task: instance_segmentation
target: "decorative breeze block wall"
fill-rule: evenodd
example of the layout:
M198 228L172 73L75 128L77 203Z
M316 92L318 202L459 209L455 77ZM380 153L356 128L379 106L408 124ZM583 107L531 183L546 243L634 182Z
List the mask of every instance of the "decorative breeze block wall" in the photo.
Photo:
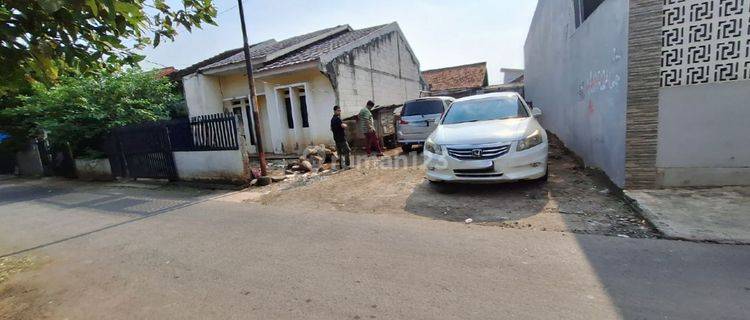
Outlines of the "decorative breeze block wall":
M750 80L750 0L663 0L664 4L663 9L661 67L661 86L666 87L728 81Z

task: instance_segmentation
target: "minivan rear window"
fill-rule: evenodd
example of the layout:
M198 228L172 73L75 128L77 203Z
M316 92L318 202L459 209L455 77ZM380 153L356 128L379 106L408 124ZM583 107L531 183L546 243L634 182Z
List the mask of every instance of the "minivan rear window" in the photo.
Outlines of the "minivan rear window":
M404 106L402 110L402 116L424 115L437 114L443 113L444 109L444 105L442 100L418 100L416 101L407 102Z

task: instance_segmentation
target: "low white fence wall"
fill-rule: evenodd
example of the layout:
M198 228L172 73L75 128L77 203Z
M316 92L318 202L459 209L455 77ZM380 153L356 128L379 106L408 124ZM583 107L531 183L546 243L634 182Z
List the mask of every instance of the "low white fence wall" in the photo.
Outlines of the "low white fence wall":
M242 183L246 182L248 176L242 154L239 150L227 150L225 151L197 151L173 152L176 169L180 180L191 181L221 182L238 183Z
M109 181L114 180L110 164L109 159L75 159L76 173L79 179L87 181Z

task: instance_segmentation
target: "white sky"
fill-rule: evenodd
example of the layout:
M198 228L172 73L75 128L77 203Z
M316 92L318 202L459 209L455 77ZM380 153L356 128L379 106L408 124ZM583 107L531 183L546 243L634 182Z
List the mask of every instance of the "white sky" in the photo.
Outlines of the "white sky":
M466 0L462 1L432 0L382 0L378 1L308 0L244 0L245 14L251 44L273 38L277 40L337 25L348 24L356 29L397 21L421 64L423 70L487 61L490 85L502 82L501 68L523 68L523 47L537 0ZM144 50L148 61L141 64L148 69L162 65L182 68L226 50L241 47L242 40L236 0L215 0L219 13L217 20L218 26L208 26L190 33L182 29L174 42L164 42L157 48Z

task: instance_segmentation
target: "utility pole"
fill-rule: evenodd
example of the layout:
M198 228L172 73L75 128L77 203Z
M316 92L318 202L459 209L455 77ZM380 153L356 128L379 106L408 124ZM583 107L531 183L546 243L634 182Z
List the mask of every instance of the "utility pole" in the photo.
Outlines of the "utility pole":
M267 164L261 136L261 130L259 113L257 99L255 92L254 80L248 41L247 33L245 23L243 5L242 0L237 0L239 9L243 39L243 48L250 95L250 100L252 111L254 128L257 145L256 144L259 159L261 176L258 180L258 185L264 185L270 183L270 180L267 174Z

